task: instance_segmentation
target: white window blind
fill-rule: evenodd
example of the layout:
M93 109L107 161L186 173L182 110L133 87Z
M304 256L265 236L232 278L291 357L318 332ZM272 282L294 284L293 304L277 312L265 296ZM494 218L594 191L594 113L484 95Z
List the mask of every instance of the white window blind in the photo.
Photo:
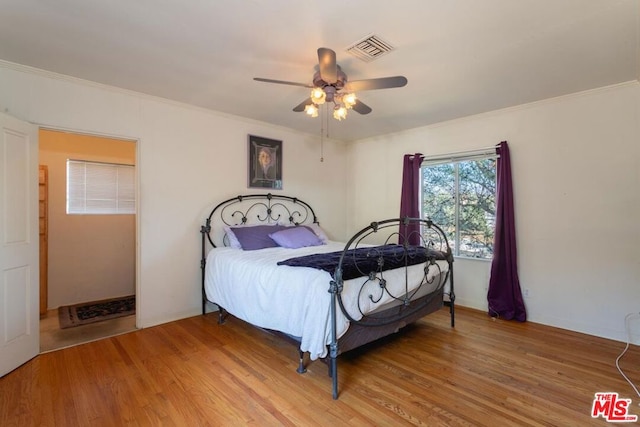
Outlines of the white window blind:
M67 214L135 214L135 167L131 165L91 162L75 160L67 160Z

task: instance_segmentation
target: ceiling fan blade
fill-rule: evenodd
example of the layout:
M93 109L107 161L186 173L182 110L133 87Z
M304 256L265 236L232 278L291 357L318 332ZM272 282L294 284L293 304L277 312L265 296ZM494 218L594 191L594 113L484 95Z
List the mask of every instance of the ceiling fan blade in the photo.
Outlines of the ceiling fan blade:
M350 81L347 84L348 90L356 92L361 91L370 90L391 88L402 87L406 85L408 81L405 76L395 76L391 77L387 77L370 79Z
M356 100L355 106L354 104L352 108L352 109L357 112L363 115L368 114L373 110L368 106L359 100Z
M310 105L312 102L310 98L308 98L303 101L303 102L299 104L295 107L293 109L294 112L303 112L305 109L306 105Z
M302 83L293 82L278 80L262 78L257 78L257 77L253 80L263 82L280 84L298 86L308 88L313 88L313 85Z
M328 48L319 48L318 50L319 70L321 79L328 84L336 83L337 79L337 72L336 53L332 50Z

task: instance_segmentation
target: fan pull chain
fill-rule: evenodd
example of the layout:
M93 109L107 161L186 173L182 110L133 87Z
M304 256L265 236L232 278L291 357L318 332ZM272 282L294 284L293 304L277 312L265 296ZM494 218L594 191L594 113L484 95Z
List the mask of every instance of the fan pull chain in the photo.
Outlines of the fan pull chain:
M322 116L322 114L320 119L321 127L320 134L321 138L321 151L320 162L322 162L324 161L323 152L324 134L324 120Z
M326 124L326 137L329 138L329 122L330 124L329 117L329 110L328 112L329 107L327 105L326 108L326 112L325 116Z
M323 116L322 113L320 119L321 125L321 153L320 162L324 162L324 138L325 134L324 131L324 127L325 123L324 120L326 120L327 136L328 138L328 119L327 119L328 115L327 109L328 109L327 105L325 103L325 111Z

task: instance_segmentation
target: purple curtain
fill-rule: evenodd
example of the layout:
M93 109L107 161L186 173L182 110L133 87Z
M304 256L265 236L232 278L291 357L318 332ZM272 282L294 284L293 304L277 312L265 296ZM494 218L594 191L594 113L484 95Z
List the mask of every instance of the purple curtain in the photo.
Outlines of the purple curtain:
M424 156L418 152L414 154L405 154L403 162L403 174L401 194L400 217L419 218L420 216L419 196L420 182L420 169ZM419 230L419 223L412 223L404 226L400 233L399 243L403 243L403 237L408 238L407 243L413 245L418 245L420 241Z
M494 243L494 251L487 297L489 310L489 315L494 317L498 316L508 320L514 319L525 322L526 318L526 312L518 277L517 268L517 258L513 194L509 149L506 140L497 145L497 153L499 157L497 161L497 188L496 219Z

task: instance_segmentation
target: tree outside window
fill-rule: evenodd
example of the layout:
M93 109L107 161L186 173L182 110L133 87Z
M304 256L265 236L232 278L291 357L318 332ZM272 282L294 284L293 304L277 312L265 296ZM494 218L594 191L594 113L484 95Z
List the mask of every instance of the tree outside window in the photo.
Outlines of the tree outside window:
M446 232L455 255L475 258L492 259L495 226L496 190L496 157L492 156L479 159L454 161L436 164L423 163L421 170L421 213L423 218L429 218Z

